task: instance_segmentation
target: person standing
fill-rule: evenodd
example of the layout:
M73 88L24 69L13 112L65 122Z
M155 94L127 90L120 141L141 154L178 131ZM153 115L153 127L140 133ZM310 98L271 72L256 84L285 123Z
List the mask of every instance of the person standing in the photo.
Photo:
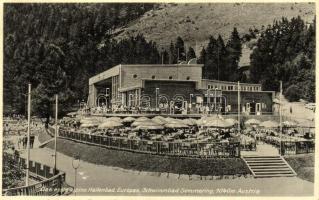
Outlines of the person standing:
M33 148L34 140L35 140L35 136L33 135L31 135L30 138L30 148Z

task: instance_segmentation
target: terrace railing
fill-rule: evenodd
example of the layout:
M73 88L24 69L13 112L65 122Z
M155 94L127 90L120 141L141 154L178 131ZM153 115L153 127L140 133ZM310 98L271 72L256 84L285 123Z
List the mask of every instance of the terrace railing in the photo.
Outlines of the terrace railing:
M282 141L281 143L281 147L282 151L281 154L284 155L292 155L299 154L314 153L315 151L315 142L311 140L309 141ZM277 145L278 147L280 146L278 145Z
M63 189L63 185L65 182L65 172L57 170L55 174L53 168L34 161L29 161L29 169L31 176L37 177L38 180L40 176L41 181L32 185L13 188L3 190L3 195L8 196L51 196L60 195L64 192ZM26 164L26 160L23 158L18 158L17 164L25 170Z
M238 142L225 143L217 142L212 143L194 142L171 142L161 141L143 140L131 139L119 137L115 137L96 135L92 135L84 133L80 133L61 129L59 131L59 137L70 139L76 141L100 146L108 148L115 149L124 150L133 152L146 153L160 155L176 156L189 157L202 157L206 158L211 157L240 157L240 143Z

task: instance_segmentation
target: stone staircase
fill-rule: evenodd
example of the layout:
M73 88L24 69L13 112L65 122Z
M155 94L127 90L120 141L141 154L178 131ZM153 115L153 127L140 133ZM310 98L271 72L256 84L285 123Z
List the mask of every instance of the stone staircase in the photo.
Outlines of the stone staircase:
M284 159L280 156L244 156L242 157L245 162L255 178L280 177L292 177L297 175L296 173Z

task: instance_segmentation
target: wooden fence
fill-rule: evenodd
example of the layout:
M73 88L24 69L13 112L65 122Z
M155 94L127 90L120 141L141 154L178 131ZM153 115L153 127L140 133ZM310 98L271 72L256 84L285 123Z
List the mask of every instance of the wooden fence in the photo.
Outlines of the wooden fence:
M125 150L127 151L152 154L173 156L194 157L240 157L240 142L222 143L218 142L210 143L206 143L200 142L196 143L186 142L170 142L162 141L140 140L117 137L113 137L97 135L90 135L85 133L81 133L59 129L59 137L76 141L100 146L113 149Z

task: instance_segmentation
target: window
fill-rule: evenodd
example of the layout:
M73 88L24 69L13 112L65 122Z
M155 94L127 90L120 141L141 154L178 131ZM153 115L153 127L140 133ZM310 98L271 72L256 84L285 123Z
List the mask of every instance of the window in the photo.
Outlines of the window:
M233 90L233 86L228 86L228 90Z
M134 73L133 78L137 78L137 75L135 74Z
M186 79L189 80L190 80L190 77L188 75Z
M155 75L154 76L153 74L152 79L155 79Z
M169 76L169 79L172 79L172 76Z

